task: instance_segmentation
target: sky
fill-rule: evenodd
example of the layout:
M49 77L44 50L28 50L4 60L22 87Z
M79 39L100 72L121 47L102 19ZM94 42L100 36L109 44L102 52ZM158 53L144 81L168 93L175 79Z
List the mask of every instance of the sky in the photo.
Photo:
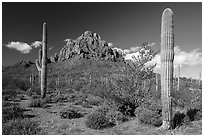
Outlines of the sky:
M202 3L197 2L193 3L181 3L177 2L173 3L162 2L164 3L154 2L153 3L147 2L143 3L139 2L126 3L122 2L105 3L97 2L93 3L89 2L85 3L81 2L76 3L72 2L58 3L59 2L39 3L34 3L30 2L26 3L20 2L16 3L12 2L2 2L2 65L5 66L14 64L19 61L23 60L26 61L28 60L35 61L38 57L39 44L42 36L42 26L43 22L47 22L48 34L48 56L58 53L62 47L66 44L65 39L75 39L87 30L89 30L100 35L102 39L109 43L111 43L119 49L132 51L128 55L134 54L134 50L145 42L152 44L155 49L160 49L161 16L164 9L168 7L171 8L174 13L175 51L175 65L181 64L181 76L196 78L200 78L198 74L202 72ZM155 59L158 65L155 71L159 72L159 65L160 55L158 54ZM177 68L175 66L175 71L176 73Z

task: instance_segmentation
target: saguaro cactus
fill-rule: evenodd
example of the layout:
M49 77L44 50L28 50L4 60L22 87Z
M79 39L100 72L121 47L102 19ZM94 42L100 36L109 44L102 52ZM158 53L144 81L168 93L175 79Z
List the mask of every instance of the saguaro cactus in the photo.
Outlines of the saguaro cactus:
M39 72L40 72L41 78L41 92L42 98L45 98L46 96L47 80L47 27L45 22L43 25L42 45L42 51L40 48L39 53L39 61L37 58L36 62L36 66Z
M180 86L180 65L178 65L178 82L177 89L179 92Z
M58 77L56 81L56 88L58 89L60 86L60 78Z
M34 84L35 77L33 73L32 73L29 75L30 79L29 77L30 81L31 88L33 88Z
M168 9L165 9L162 15L161 32L161 95L162 107L162 111L163 121L162 128L166 129L170 129L172 126L172 96L171 91L172 93L173 79L173 70L174 50L174 32L173 27L174 29L173 20L173 13L171 9L170 8L166 8Z

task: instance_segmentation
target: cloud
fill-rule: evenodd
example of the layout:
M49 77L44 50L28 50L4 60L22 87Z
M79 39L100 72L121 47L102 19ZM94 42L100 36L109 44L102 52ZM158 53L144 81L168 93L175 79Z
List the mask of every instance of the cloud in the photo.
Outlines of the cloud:
M199 52L199 49L195 49L192 51L188 53L189 52L181 51L178 46L176 46L175 49L175 54L174 63L177 65L191 65L189 66L201 65L202 63L202 52Z
M21 52L22 53L26 54L30 53L33 48L37 48L37 47L41 46L41 42L40 41L36 41L34 42L30 45L24 42L18 42L20 41L14 42L12 41L7 44L5 46L9 48L14 49Z
M40 41L36 41L32 43L31 46L32 47L36 48L42 45L42 42Z
M22 53L26 53L24 54L30 53L30 52L32 49L32 47L26 43L22 42L12 42L14 41L10 42L7 44L5 46L12 49L16 49L16 50L21 52Z
M138 54L137 52L143 47L135 46L133 47L132 47L129 49L123 49L115 47L112 49L115 49L123 54L125 59L132 59L133 54L135 56L139 55ZM154 44L156 43L152 43L148 45L153 46L156 45Z
M137 58L139 56L139 52L137 52L133 53L127 54L124 56L125 60L133 60L132 56L133 58L133 56Z
M180 46L176 46L174 49L175 56L174 57L174 68L175 68L179 65L181 65L181 67L185 65L186 66L197 66L202 64L202 52L199 52L199 49L194 49L193 51L189 52L182 51L179 47ZM160 54L157 54L152 61L148 62L148 64L152 64L157 63L157 67L156 65L155 69L160 69L161 62L160 59Z
M123 49L125 50L119 49L119 50L123 51L124 55L123 53L125 60L133 60L133 58L131 57L135 56L136 58L139 57L139 52L142 48L143 47L134 46L136 47L132 47L129 49ZM152 43L148 45L151 46L151 47L155 45L155 43Z

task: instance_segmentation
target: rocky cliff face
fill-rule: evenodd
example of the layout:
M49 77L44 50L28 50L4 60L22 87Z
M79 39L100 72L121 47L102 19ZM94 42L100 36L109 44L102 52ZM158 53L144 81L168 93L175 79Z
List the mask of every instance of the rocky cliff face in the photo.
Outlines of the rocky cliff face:
M59 61L63 61L69 59L73 57L86 58L88 59L93 58L97 59L102 58L106 60L118 61L122 61L125 59L121 56L123 55L116 50L117 49L112 49L105 41L101 39L101 37L97 34L90 31L85 31L84 33L75 40L70 39L66 39L66 44L60 51L59 55L57 54L54 55L50 57L50 61L52 62Z

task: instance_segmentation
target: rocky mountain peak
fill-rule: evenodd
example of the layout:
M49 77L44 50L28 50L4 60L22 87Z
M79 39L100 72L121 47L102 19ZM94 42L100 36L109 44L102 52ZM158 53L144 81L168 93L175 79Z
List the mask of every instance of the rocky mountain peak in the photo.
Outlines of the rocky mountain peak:
M69 59L73 57L85 58L89 59L92 58L99 59L97 58L102 58L106 60L119 61L125 60L123 59L121 52L120 54L117 50L113 49L103 40L101 38L97 33L93 33L90 31L85 31L83 34L76 39L75 40L71 39L66 39L66 44L60 51L59 55L57 54L54 55L50 57L50 59L52 62L59 61L63 61Z

